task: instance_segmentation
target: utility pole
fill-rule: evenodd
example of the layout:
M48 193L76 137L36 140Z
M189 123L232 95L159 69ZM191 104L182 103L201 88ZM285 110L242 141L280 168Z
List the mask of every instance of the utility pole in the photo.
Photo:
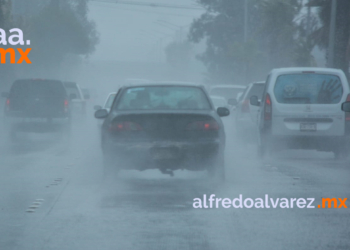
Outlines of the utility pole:
M310 0L308 1L307 12L307 25L306 23L307 35L307 36L309 42L309 37L311 33L311 11Z
M248 42L247 41L248 25L248 0L244 0L244 43Z
M245 51L247 47L248 33L248 0L244 0L244 45ZM244 64L244 84L247 84L248 82L248 70L249 66L248 63L249 63L247 59L246 62Z
M329 38L328 57L328 61L327 66L330 67L334 67L334 50L335 46L336 22L336 17L337 11L336 13L337 5L337 0L330 0L332 1L331 10L331 16L330 25Z

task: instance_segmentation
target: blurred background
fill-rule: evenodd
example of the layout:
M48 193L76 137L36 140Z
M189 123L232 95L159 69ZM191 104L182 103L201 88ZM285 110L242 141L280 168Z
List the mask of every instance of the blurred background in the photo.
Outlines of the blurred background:
M133 1L89 0L0 0L0 27L6 30L16 27L23 29L25 38L31 40L31 65L0 65L1 80L0 90L7 89L14 79L32 77L52 78L79 82L84 87L110 88L124 83L125 79L138 78L155 80L172 79L210 84L247 84L252 81L263 80L272 68L295 66L328 66L343 69L348 75L350 44L350 0L329 1L321 0L223 0L217 1L197 0L160 1L146 0Z

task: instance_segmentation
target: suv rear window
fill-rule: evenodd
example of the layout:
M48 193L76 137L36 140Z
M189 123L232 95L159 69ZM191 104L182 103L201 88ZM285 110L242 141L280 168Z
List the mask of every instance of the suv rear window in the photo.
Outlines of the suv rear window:
M276 99L278 103L293 104L335 104L340 102L343 94L343 87L341 82L338 76L333 75L321 74L286 74L278 77L274 88L274 94Z
M57 98L62 99L66 98L66 92L63 85L60 81L48 80L18 80L13 83L10 92L10 96L13 100L13 98L27 99L42 98Z

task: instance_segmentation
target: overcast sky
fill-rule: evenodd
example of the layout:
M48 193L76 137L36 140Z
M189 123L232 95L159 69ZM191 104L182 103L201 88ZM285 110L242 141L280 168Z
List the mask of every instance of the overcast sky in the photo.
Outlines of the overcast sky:
M174 39L179 37L179 29L173 25L184 26L188 26L183 28L184 32L188 28L194 18L199 17L204 11L141 6L137 6L90 1L90 18L96 22L97 28L100 34L100 43L97 47L96 52L89 58L92 60L110 60L133 61L158 60L161 55L161 50ZM144 0L141 2L150 3L157 3L177 5L196 6L194 0L156 0ZM175 25L164 24L164 21L174 24ZM157 23L163 22L162 25Z

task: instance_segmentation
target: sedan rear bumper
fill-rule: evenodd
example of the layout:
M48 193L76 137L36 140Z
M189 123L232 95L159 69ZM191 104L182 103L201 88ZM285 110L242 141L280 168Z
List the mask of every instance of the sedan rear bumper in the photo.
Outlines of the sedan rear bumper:
M162 168L175 170L178 169L201 170L211 167L218 154L219 150L221 150L219 141L195 142L165 142L167 141L154 142L110 143L103 148L104 153L113 158L116 163L122 168L131 169L137 169L142 170L156 168Z

